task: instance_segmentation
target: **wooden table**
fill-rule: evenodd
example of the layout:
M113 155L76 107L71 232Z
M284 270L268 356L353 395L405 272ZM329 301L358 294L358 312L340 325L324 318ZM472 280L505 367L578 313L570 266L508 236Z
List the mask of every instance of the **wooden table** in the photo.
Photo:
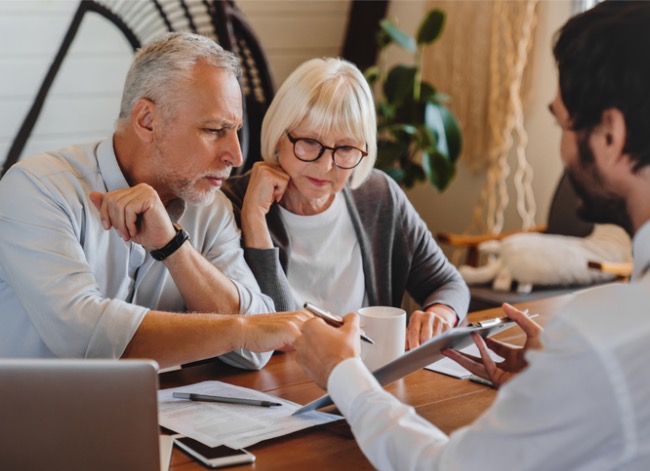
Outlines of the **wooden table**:
M373 470L357 445L346 422L344 420L263 442L248 448L256 457L256 464L226 468L239 471L296 470ZM386 390L405 402L415 407L419 414L447 433L472 422L494 401L496 390L469 381L450 377L427 370L420 370L387 386ZM295 361L293 353L275 354L262 370L253 372L240 370L221 363L211 363L162 374L160 378L160 388L169 388L206 380L217 380L266 392L300 404L305 404L325 394L309 378ZM519 307L541 314L536 320L542 325L568 301L572 294L531 302ZM174 448L171 464L172 471L206 470L201 464ZM525 337L520 329L516 327L502 333L497 337L520 345ZM470 322L503 315L501 309L492 309L469 314ZM333 407L323 410L331 411Z

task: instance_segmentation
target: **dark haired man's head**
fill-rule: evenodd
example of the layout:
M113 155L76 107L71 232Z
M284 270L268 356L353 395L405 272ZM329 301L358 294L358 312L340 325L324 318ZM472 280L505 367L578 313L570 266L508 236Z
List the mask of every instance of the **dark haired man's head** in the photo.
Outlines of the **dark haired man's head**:
M583 219L598 223L616 223L632 233L632 220L622 188L616 186L606 174L612 167L604 156L615 154L625 156L632 172L639 173L644 167L650 167L650 46L650 2L621 2L609 0L569 20L558 32L553 50L559 73L559 92L550 109L563 129L561 153L571 181L582 202L579 214ZM605 161L611 166L602 166Z
M650 2L640 1L630 1L622 2L609 0L569 20L558 33L553 51L558 66L561 97L569 113L572 129L589 134L593 128L601 122L603 112L610 108L617 108L624 116L627 131L625 149L634 163L634 170L650 165Z

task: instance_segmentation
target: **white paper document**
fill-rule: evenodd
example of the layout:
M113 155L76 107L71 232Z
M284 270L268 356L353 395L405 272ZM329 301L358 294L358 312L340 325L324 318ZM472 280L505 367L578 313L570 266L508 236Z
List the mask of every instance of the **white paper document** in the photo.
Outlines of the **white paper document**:
M472 373L449 358L445 357L425 367L425 369L445 374L454 377L463 379L471 377ZM476 345L474 344L469 346L458 350L480 358L480 353ZM490 357L496 362L500 362L504 359L493 352L494 351L489 350Z
M339 415L324 413L315 411L297 416L291 415L302 406L295 403L251 389L236 386L218 381L206 381L201 383L158 391L159 421L160 425L201 442L209 447L224 445L237 449L247 447L265 440L289 434L296 431L342 419ZM283 405L275 407L262 407L232 404L194 401L172 398L175 391L277 402Z

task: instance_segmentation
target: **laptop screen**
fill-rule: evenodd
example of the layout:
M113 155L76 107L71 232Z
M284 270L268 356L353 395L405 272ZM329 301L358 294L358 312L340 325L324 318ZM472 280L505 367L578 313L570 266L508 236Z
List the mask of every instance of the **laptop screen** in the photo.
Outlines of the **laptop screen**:
M157 366L155 362L142 360L89 360L37 359L20 360L0 359L0 464L3 469L14 470L57 469L69 471L88 471L121 470L160 471L157 406Z

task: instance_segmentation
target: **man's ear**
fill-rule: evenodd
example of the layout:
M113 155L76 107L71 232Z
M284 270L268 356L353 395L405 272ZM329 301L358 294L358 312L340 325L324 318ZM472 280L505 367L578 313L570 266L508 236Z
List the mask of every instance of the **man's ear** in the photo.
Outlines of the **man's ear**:
M148 99L140 98L132 108L131 117L132 125L135 132L142 141L149 143L153 141L154 135L154 125L157 111L155 103Z
M600 128L603 138L604 149L610 157L617 159L623 156L626 140L626 134L627 134L625 118L622 112L617 108L607 108L602 114Z

